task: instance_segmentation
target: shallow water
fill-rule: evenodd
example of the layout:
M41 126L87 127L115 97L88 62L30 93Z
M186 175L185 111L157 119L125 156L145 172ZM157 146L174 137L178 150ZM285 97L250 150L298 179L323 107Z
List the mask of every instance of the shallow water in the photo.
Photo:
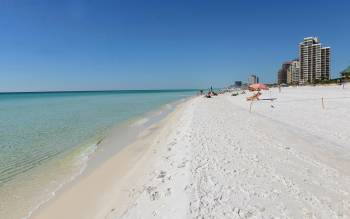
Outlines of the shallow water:
M19 218L26 217L30 211L45 201L63 184L69 181L81 172L86 165L89 155L96 150L96 143L110 128L134 118L139 117L168 103L194 95L195 91L191 90L163 91L121 91L87 92L19 93L0 94L0 218ZM146 123L148 119L140 119L139 124Z

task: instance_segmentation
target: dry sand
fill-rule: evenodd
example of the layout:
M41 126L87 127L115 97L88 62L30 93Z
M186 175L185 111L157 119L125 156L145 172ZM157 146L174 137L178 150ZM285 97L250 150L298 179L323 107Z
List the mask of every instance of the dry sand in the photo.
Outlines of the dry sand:
M129 146L59 196L33 218L228 218L350 218L350 88L331 87L312 87L284 88L281 93L274 89L264 92L263 98L277 97L276 101L264 101L254 102L251 114L245 98L248 94L234 97L227 94L209 99L201 97L193 98L180 106L164 120ZM325 109L321 104L321 97L324 97ZM110 139L107 143L112 144L117 139Z

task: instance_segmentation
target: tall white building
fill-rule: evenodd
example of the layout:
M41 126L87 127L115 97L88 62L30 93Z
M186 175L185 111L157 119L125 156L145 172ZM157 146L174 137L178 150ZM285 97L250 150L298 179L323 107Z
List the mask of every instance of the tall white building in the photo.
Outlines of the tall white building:
M299 50L300 72L299 79L301 83L311 83L317 80L329 79L330 75L330 47L322 47L322 46L318 38L314 37L308 37L304 38L303 42L299 43Z

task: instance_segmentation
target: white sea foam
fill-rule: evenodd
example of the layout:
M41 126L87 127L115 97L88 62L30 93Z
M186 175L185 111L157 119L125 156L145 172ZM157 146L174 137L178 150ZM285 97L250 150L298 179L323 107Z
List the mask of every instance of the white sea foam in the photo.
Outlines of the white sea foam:
M133 124L135 126L141 126L145 124L149 121L149 118L145 117L145 118L140 119Z

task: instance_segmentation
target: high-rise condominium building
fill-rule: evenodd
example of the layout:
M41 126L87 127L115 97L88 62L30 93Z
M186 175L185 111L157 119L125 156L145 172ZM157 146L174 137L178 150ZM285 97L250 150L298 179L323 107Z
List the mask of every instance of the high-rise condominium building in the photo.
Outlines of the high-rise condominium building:
M288 61L283 63L281 68L278 72L278 76L277 81L278 84L299 84L300 72L300 64L299 60L296 59L292 61Z
M307 37L309 38L304 38L303 42L299 43L299 50L300 72L300 83L311 83L317 80L330 79L330 47L322 47L322 46L318 38L314 37Z
M330 47L325 47L321 48L321 75L322 79L330 79Z
M300 63L298 59L294 60L291 63L290 69L291 73L291 82L289 83L297 84L299 83L300 77Z
M290 63L289 61L282 64L282 68L279 70L278 75L277 83L280 84L284 84L291 83L292 79L291 68L291 61Z

